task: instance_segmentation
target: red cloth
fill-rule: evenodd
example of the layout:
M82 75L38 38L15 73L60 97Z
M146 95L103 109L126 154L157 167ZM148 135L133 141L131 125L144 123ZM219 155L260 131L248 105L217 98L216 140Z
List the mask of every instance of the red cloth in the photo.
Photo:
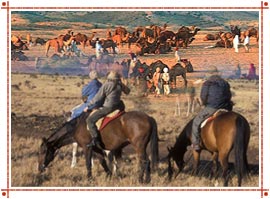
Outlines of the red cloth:
M143 67L139 67L138 69L140 73L143 73L144 72L144 68Z
M112 117L104 117L104 120L103 118L102 123L99 129L100 131L104 128L106 128L104 127L108 125L106 124L108 124L115 119L119 117L123 114L125 113L125 111L121 111L119 112L115 115Z

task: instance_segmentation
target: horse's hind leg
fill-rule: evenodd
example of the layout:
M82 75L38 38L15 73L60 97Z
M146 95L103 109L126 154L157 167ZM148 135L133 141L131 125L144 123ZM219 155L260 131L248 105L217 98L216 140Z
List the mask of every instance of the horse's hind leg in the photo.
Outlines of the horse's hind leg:
M107 175L107 177L111 177L112 175L112 173L108 166L106 161L104 157L104 155L99 154L98 158L100 163L102 166Z
M144 151L143 155L139 156L139 182L142 183L149 183L151 181L150 170L150 162L148 158L147 157L146 153ZM144 173L145 175L145 181L144 178Z
M200 159L200 152L194 151L193 152L194 161L193 166L192 175L197 175L198 174L198 170Z
M218 170L218 153L216 152L215 151L212 155L213 166L212 169L211 174L211 178L214 176L215 179L217 179L218 172L217 174Z
M223 175L224 185L224 186L228 186L229 175L228 174L228 156L229 155L220 153L219 155L219 159L223 170L222 177Z

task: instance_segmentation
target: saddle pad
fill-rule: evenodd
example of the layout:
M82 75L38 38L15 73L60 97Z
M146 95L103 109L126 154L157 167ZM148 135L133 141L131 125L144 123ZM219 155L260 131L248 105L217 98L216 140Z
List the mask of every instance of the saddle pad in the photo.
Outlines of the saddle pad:
M202 128L209 122L213 120L218 116L226 112L228 112L228 110L224 109L218 109L215 113L206 119L201 123L200 128Z
M106 124L108 124L115 119L121 116L121 115L125 113L125 111L116 110L117 111L115 111L103 118L101 125L99 128L100 131L108 125Z
M116 110L111 113L110 113L106 116L100 119L96 122L96 125L99 130L99 131L103 129L109 122L115 119L124 113L125 113L125 111L121 111L117 109L118 110ZM98 110L96 109L94 110L89 114L91 115Z

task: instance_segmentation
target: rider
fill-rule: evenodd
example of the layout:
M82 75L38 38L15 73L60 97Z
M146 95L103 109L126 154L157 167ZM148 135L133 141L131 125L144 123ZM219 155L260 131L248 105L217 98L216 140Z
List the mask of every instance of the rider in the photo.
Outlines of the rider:
M201 110L193 120L192 129L192 144L193 150L198 151L201 149L200 144L199 126L204 120L213 114L219 109L225 109L229 111L231 111L233 107L233 104L231 100L232 95L230 90L230 86L228 82L222 78L217 74L213 74L213 75L209 77L207 81L204 82L202 87L200 96L201 98L202 104L205 105L205 108Z
M88 104L90 101L96 94L102 85L102 84L98 79L98 75L97 71L93 70L89 73L90 82L88 84L83 87L82 92L82 99L83 103L82 103L71 110L71 116L69 120L73 119L81 115L81 114L88 105Z
M99 119L114 111L118 109L123 110L124 110L124 104L122 100L121 99L121 95L123 91L125 94L129 94L130 90L129 88L122 83L120 75L116 72L112 71L107 75L107 80L102 86L98 92L88 105L88 107L84 110L85 112L92 109L90 107L98 102L104 102L102 106L95 112L94 113L89 115L86 121L92 137L92 142L88 144L88 147L98 146L97 147L102 149L105 147L104 146L101 140L100 134L97 128L96 123Z

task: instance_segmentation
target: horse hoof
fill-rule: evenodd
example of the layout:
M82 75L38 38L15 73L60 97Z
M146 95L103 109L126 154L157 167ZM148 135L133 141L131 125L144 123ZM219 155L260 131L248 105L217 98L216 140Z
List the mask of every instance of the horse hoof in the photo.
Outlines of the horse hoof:
M146 179L144 183L147 184L149 184L151 182L151 178L150 177Z
M111 171L110 173L109 171L106 175L106 179L107 178L111 179L112 175Z

